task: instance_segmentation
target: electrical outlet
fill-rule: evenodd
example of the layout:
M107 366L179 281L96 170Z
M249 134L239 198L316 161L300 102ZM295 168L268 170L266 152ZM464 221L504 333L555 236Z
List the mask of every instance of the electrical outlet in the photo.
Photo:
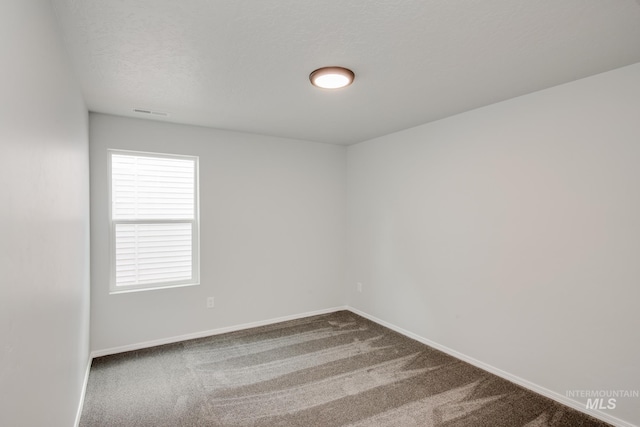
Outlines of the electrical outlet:
M357 290L358 292L362 292L362 284L363 283L359 282L357 284Z
M207 308L213 308L214 306L214 297L212 296L207 298L206 303Z

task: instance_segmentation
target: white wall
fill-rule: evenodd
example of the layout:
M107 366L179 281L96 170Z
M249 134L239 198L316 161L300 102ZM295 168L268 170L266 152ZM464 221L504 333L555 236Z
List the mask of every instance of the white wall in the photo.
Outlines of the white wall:
M352 146L348 150L348 183L349 299L352 306L432 341L564 396L567 390L637 390L640 386L640 308L640 63ZM618 399L616 409L603 412L640 425L639 399ZM364 292L355 293L355 282L363 282Z
M71 74L50 3L44 0L3 0L0 4L0 135L0 399L0 426L72 426L76 416L89 356L89 196L87 112L79 90Z
M131 119L99 114L90 114L90 129L92 240L92 350L100 351L252 322L299 314L343 305L345 242L345 147L283 139L146 120ZM197 286L109 295L109 270L107 148L195 155L200 157L201 285ZM215 309L206 309L206 296L215 296Z

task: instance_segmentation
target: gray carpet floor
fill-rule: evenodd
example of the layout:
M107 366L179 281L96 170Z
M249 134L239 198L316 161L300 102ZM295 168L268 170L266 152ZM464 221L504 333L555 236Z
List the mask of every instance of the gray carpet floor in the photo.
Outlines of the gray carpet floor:
M347 311L341 311L237 332L93 359L80 426L211 426L284 427L301 426L402 427L406 426L487 427L601 427L607 424L534 393Z

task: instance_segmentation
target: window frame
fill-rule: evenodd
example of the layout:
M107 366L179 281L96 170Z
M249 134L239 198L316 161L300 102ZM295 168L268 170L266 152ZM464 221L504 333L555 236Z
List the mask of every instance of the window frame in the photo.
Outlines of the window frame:
M116 149L107 149L108 198L108 205L110 260L109 294L116 294L152 290L191 286L196 286L200 284L200 272L199 217L199 156L174 154ZM113 155L117 155L188 160L194 160L194 219L189 219L113 219L113 174L112 161ZM191 278L187 280L153 282L134 285L116 285L116 224L192 224L192 250L191 254L192 270Z

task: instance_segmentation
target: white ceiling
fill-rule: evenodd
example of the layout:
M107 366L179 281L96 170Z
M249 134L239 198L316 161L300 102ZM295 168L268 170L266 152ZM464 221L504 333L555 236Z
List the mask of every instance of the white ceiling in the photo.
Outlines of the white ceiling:
M350 144L640 61L640 2L632 0L190 0L52 0L90 111L135 117L150 117L132 110L136 108L170 113L168 117L152 116L153 119L336 144ZM357 74L354 84L338 92L312 88L307 75L317 67L335 65L351 68Z

